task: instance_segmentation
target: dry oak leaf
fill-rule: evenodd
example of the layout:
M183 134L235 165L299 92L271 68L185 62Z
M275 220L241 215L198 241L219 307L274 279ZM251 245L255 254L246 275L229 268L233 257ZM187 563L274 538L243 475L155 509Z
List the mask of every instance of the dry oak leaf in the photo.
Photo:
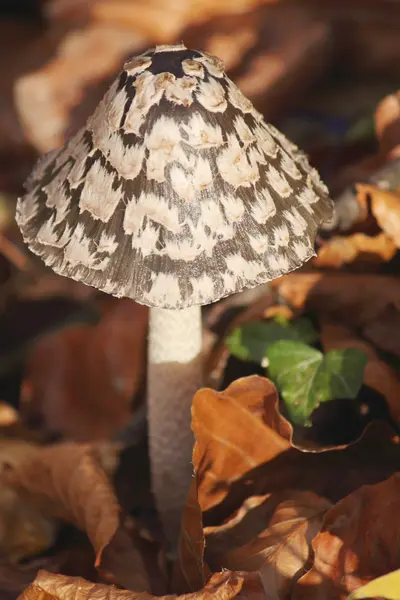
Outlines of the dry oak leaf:
M394 192L382 189L373 185L363 184L356 184L357 194L362 197L369 197L371 200L371 210L377 221L380 227L393 241L398 249L400 246L400 195Z
M161 596L154 596L146 592L134 592L118 589L113 586L92 583L78 577L71 577L52 574L41 570L32 584L19 596L19 600L148 600L173 600L177 599L184 600L230 600L234 598L238 600L261 600L265 599L259 579L248 574L234 573L227 571L213 575L204 588L197 592L181 595L174 594Z
M327 512L322 529L313 542L315 558L313 568L300 579L292 596L292 600L345 600L350 593L362 585L380 576L398 568L399 533L400 523L400 472L381 483L362 487L341 501Z
M363 233L357 233L346 237L340 236L333 237L321 246L316 257L312 261L314 266L319 267L326 267L339 268L347 264L355 263L370 264L379 263L391 260L394 255L397 251L396 244L383 232L375 236L369 236Z
M206 544L205 558L211 569L215 571L224 568L235 570L259 572L268 600L286 598L294 582L301 574L310 557L312 540L320 530L325 513L332 505L329 501L310 492L288 490L262 496L248 498L234 516L219 526L205 528Z
M40 416L46 428L53 432L61 433L71 439L84 442L99 439L107 439L127 424L131 418L131 402L143 380L145 368L145 348L148 319L148 308L129 300L122 299L111 302L108 310L97 325L78 325L64 329L44 337L35 344L28 358L22 393L22 411L26 418Z
M395 421L400 422L400 377L398 372L386 362L380 359L376 351L372 345L358 337L356 333L351 328L339 323L323 318L320 319L321 339L322 344L325 351L336 349L349 348L357 348L363 351L368 357L368 362L364 371L364 383L385 397L388 404L391 415Z
M63 443L36 449L23 461L10 467L3 474L4 480L25 495L34 505L38 505L44 511L58 518L71 522L87 533L96 554L95 565L102 570L110 570L107 564L112 563L114 569L113 548L121 552L121 564L126 564L126 553L130 558L130 573L121 570L113 574L120 584L126 587L135 586L135 589L145 590L150 588L142 558L121 522L121 510L110 482L90 446L71 443Z
M268 379L256 375L235 380L225 391L219 392L205 388L200 390L195 394L192 405L192 428L196 441L193 453L193 461L198 489L198 500L203 513L221 502L228 493L233 482L239 479L247 472L270 460L290 448L291 427L286 420L281 417L276 408L278 397L276 389Z

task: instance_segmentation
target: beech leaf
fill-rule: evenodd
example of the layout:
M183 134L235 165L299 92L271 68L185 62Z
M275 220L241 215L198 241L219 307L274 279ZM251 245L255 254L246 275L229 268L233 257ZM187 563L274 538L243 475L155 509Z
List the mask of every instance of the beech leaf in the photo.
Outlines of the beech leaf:
M397 570L382 576L370 582L354 591L348 598L348 600L356 600L379 597L389 600L398 600L400 597L400 569Z
M205 388L198 391L193 398L192 413L192 427L196 440L193 455L193 460L198 486L198 500L203 513L220 502L226 497L231 485L248 471L274 458L292 446L290 441L292 430L290 425L277 411L278 394L275 387L268 379L257 376L252 376L235 380L227 389L221 392Z
M347 596L372 579L391 572L398 566L400 511L400 472L380 483L361 487L343 499L326 513L322 528L312 543L315 557L313 567L298 581L291 600L316 600L322 598L336 598L340 600L346 600ZM379 597L383 594L373 594Z
M362 384L364 370L367 360L365 353L357 349L333 350L324 355L319 351L303 343L285 340L272 343L268 348L266 354L268 361L268 372L271 378L275 382L283 397L291 420L300 425L311 426L310 416L320 403L329 401L338 398L347 398L352 399L356 397Z
M122 585L140 590L149 589L149 584L141 555L123 526L121 510L110 481L101 467L93 449L88 445L81 445L73 443L63 443L34 450L24 461L11 466L3 475L5 481L21 492L35 505L40 507L44 512L74 524L87 533L96 554L95 567L104 568ZM115 552L119 554L117 563L114 556Z
M332 506L329 501L309 491L285 490L262 496L254 496L246 499L241 508L228 520L221 525L205 528L206 542L206 561L214 571L223 567L234 570L256 571L260 573L261 580L268 598L286 598L295 578L300 576L310 556L312 540L319 531L325 512Z
M226 338L225 343L233 355L238 358L244 360L250 360L258 363L262 363L268 345L278 340L294 340L306 343L312 343L317 337L317 333L310 320L306 318L301 318L291 321L281 318L278 318L267 321L255 322L249 323L237 328Z
M258 600L265 598L258 578L252 577L247 574L233 573L229 571L214 574L204 587L199 591L179 596L175 594L159 596L154 596L146 592L133 592L119 589L99 583L93 583L85 580L80 577L72 577L52 574L45 571L40 571L33 583L29 585L19 597L19 600L144 600L174 600L178 598L182 600L229 600L235 598L239 599Z

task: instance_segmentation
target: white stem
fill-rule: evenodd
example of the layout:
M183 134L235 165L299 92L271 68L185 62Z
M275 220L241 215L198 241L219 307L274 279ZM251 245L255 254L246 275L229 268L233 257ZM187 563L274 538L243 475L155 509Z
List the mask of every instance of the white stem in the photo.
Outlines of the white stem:
M164 528L165 536L171 552L175 552L178 539L182 514L192 477L192 453L194 440L191 428L191 407L193 395L202 386L202 332L201 307L197 306L181 310L170 310L155 308L150 309L150 325L148 355L148 408L149 446L152 475L152 484L157 506Z

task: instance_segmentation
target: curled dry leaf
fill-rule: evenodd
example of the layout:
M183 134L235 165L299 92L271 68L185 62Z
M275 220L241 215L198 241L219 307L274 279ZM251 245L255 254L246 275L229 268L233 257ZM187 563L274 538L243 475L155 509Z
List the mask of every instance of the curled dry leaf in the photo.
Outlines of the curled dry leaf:
M375 485L362 487L341 501L327 512L322 529L313 542L315 557L313 568L300 579L292 596L293 600L318 600L328 598L345 600L349 593L371 580L398 568L398 533L400 525L400 474L398 473L383 482Z
M206 561L213 571L225 568L235 570L256 571L260 573L267 598L285 598L294 582L302 571L310 557L311 543L321 526L325 512L332 506L330 502L310 492L289 491L279 492L259 497L251 497L247 499L237 513L223 524L219 526L205 528L206 544Z
M261 600L265 597L258 579L244 573L234 573L227 571L213 575L206 585L200 591L179 596L175 594L164 596L153 596L147 592L137 593L124 590L119 590L110 586L88 582L81 578L56 575L40 570L35 580L20 596L18 600L91 600L95 599L100 600L159 600L173 600L177 599L184 600L230 600L234 598L242 600Z
M108 562L115 563L112 554L113 546L121 552L121 563L126 564L126 553L130 559L130 572L113 572L118 582L128 587L133 586L139 590L150 589L142 559L121 523L121 510L111 485L90 447L71 443L66 443L37 449L23 461L10 467L3 475L4 480L25 495L27 499L47 513L75 524L87 533L96 553L96 566L109 571ZM107 551L106 561L102 554Z
M396 193L382 189L373 185L361 184L356 184L357 194L371 199L371 210L381 228L393 241L397 248L400 248L400 195Z
M128 423L131 417L131 401L143 381L145 366L145 348L148 317L148 308L128 300L114 300L103 318L96 326L82 325L71 327L47 336L37 342L28 358L24 383L22 390L23 414L28 418L40 416L46 428L79 441L85 441L109 437Z
M278 396L275 387L268 379L257 376L237 379L223 393L208 389L201 389L194 396L192 407L192 427L196 440L193 456L193 462L196 474L199 504L203 512L220 502L227 495L232 484L247 472L279 455L290 447L291 426L277 411Z
M346 237L340 236L333 237L321 246L316 257L313 260L313 265L319 267L326 267L339 268L347 264L357 263L368 264L375 264L391 260L398 249L392 239L383 232L375 236L369 236L363 233L354 234Z
M342 324L322 318L320 319L321 335L321 340L325 351L344 348L357 348L363 351L368 357L368 362L364 371L364 383L385 397L387 402L392 416L395 421L400 422L400 378L398 372L383 360L381 360L372 345L358 337L356 333L350 328Z

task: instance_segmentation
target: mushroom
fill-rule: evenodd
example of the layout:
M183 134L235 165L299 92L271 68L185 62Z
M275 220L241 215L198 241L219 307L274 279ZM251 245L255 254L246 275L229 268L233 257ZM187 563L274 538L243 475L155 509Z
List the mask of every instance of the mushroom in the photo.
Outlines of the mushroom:
M126 62L122 71L84 127L59 150L51 152L38 163L26 185L27 193L18 201L16 218L28 247L56 272L118 297L128 297L151 307L148 355L148 424L153 487L168 541L175 547L181 514L192 475L191 457L193 441L190 425L190 410L193 393L202 385L201 343L202 339L201 307L245 288L252 288L297 268L314 255L314 241L318 226L332 216L332 206L327 190L303 153L273 126L265 123L262 116L225 74L223 62L216 57L178 45L160 46Z

